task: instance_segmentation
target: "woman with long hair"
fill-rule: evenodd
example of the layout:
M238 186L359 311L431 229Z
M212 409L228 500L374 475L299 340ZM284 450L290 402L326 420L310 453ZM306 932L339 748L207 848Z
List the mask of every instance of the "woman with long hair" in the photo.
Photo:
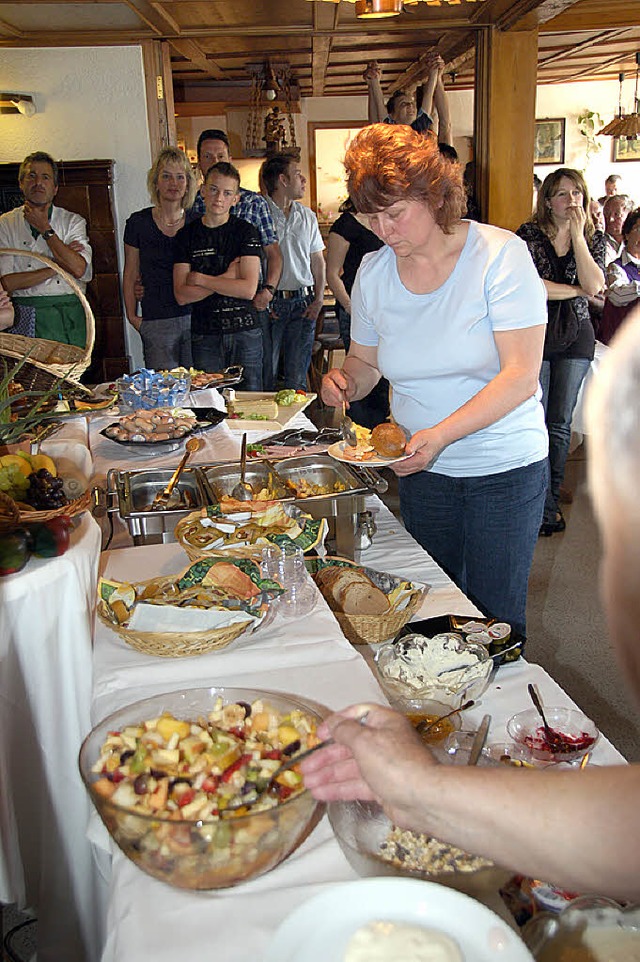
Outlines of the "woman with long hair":
M538 194L536 212L532 221L522 225L516 232L527 244L536 268L545 286L548 302L548 322L540 377L549 442L550 477L540 535L547 536L563 531L566 525L558 502L570 444L572 418L580 387L594 357L595 335L587 298L595 296L604 286L605 239L603 232L595 230L589 211L589 193L582 174L571 168L559 168L546 177Z
M384 374L392 386L391 414L407 435L406 458L392 466L399 479L402 518L408 530L485 613L510 623L516 634L524 635L528 575L541 519L547 480L547 440L538 382L546 317L544 293L524 244L509 231L461 219L467 205L460 167L441 157L436 142L418 135L409 127L378 124L364 128L350 145L345 158L349 193L359 211L367 212L371 228L386 245L363 261L351 292L351 346L342 369L331 370L324 378L322 392L325 403L336 406L364 397Z
M145 366L154 369L169 369L179 366L190 367L192 363L190 317L191 305L178 305L173 292L173 272L175 236L185 223L185 212L192 206L196 192L196 180L190 163L184 152L174 147L165 147L160 152L147 176L147 186L153 206L134 212L126 222L124 236L125 258L123 278L123 290L127 319L142 337ZM136 287L141 284L143 292L140 300L142 315L138 317Z

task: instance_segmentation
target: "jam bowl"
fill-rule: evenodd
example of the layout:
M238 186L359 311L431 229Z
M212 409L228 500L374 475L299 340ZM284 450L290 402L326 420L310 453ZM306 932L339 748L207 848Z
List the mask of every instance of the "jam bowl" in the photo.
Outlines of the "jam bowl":
M535 762L549 764L577 762L593 750L599 738L599 731L594 722L579 710L562 707L544 707L548 726L562 738L556 743L547 737L543 723L537 710L533 708L515 714L507 721L507 732L516 744L527 749Z

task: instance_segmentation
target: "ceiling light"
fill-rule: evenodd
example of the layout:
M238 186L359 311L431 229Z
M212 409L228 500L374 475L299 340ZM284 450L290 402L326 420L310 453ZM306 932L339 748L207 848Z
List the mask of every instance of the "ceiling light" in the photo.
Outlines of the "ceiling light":
M356 0L355 7L356 17L360 19L380 19L398 16L402 11L402 0Z
M625 115L622 106L622 91L625 74L619 73L619 86L618 115L599 131L599 135L607 135L617 138L640 139L640 102L638 98L638 79L640 71L640 53L636 53L636 77L634 99L634 112Z

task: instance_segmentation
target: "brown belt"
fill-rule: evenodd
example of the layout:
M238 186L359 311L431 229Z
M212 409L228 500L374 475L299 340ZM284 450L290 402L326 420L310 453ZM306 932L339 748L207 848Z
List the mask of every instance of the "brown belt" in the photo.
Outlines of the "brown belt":
M277 290L274 294L274 298L291 299L308 296L314 293L314 287L302 287L295 290Z

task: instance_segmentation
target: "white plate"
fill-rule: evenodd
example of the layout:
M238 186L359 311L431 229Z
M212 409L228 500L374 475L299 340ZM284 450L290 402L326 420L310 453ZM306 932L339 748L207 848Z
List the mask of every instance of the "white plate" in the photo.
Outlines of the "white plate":
M342 962L348 941L359 927L376 920L397 921L438 929L456 941L466 962L533 962L533 957L516 932L483 904L453 889L434 883L412 879L374 878L338 884L305 902L290 914L279 927L267 951L264 962Z
M347 442L343 440L330 445L327 452L330 456L339 461L356 466L360 465L373 467L390 465L407 459L413 455L410 454L404 454L398 457L384 457L376 454L372 458L360 460L345 456L344 451L348 447Z

